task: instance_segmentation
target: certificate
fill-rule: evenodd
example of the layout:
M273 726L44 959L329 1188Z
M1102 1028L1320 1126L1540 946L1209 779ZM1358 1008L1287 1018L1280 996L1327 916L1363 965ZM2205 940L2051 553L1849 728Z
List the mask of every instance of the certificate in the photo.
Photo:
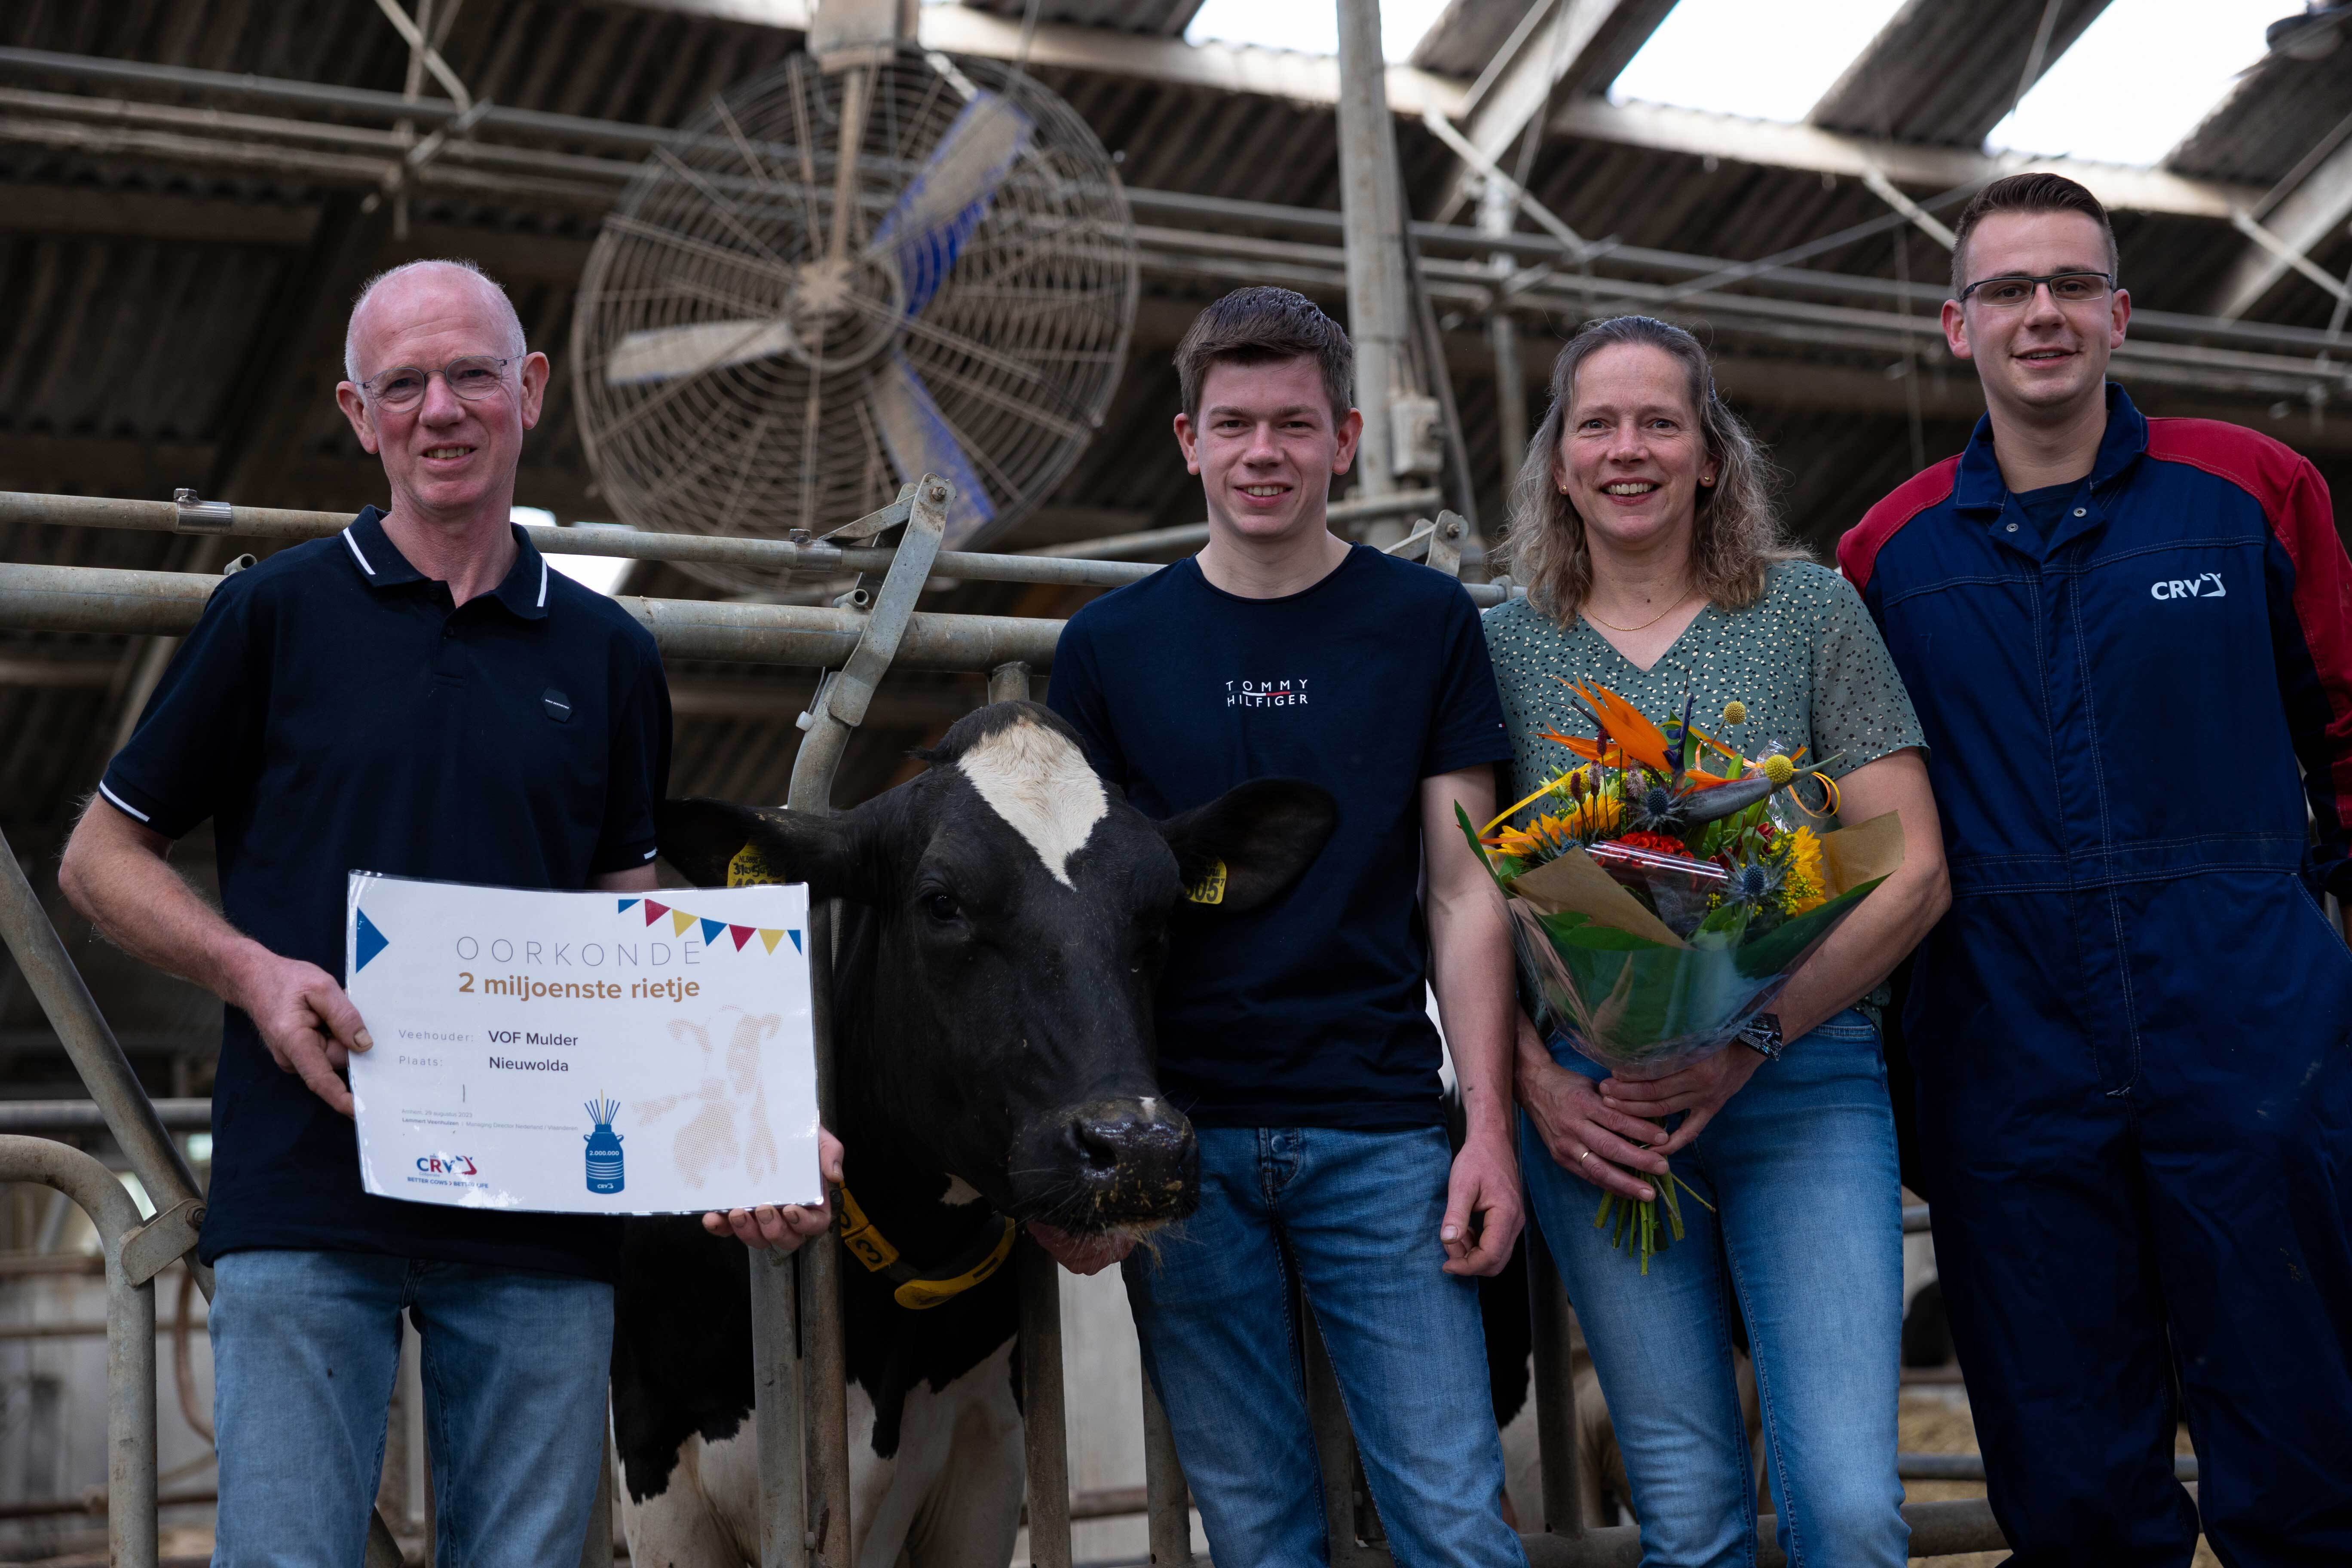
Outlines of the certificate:
M349 1062L362 1173L367 1193L408 1201L481 1208L611 1214L678 1213L821 1200L804 885L772 885L639 895L529 891L354 873L347 889L346 989L373 1040Z

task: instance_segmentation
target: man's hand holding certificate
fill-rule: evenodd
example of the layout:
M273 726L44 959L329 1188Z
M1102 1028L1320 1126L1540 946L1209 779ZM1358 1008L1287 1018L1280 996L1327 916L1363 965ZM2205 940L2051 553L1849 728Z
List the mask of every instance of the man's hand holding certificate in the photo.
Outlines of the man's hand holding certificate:
M362 1173L369 1193L418 1202L526 1210L606 1213L702 1212L822 1202L806 937L807 889L796 884L678 890L683 908L661 896L525 891L352 874L348 899L346 986L376 1046L351 1061Z

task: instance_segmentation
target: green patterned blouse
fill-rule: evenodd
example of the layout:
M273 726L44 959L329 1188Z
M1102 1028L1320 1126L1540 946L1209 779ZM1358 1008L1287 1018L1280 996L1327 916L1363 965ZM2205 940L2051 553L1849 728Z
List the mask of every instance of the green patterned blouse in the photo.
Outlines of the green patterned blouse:
M1530 793L1579 761L1565 748L1540 737L1545 729L1590 737L1591 730L1556 678L1607 686L1656 721L1681 712L1686 693L1695 698L1693 724L1751 758L1808 745L1807 761L1837 757L1824 771L1833 777L1902 749L1926 746L1918 721L1879 635L1853 588L1836 573L1811 562L1789 562L1772 569L1763 600L1742 611L1706 607L1648 672L1637 668L1581 618L1565 632L1521 598L1486 612L1483 621L1515 753L1510 800ZM1722 724L1723 708L1733 699L1746 705L1745 722L1735 728Z

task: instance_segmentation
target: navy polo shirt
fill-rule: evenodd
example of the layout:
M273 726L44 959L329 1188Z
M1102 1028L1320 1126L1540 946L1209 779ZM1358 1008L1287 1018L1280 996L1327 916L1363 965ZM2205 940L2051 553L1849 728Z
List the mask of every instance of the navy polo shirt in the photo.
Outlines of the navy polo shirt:
M172 839L213 818L224 909L233 924L277 953L307 961L341 980L347 875L351 870L538 889L582 889L595 875L651 863L656 852L653 811L666 791L672 719L659 654L650 635L614 602L554 572L519 530L517 561L496 589L455 608L446 583L424 578L394 546L371 507L338 535L289 549L219 584L100 787L111 805ZM606 1217L502 1214L368 1196L360 1185L353 1124L274 1063L245 1013L228 1008L213 1100L214 1156L201 1257L256 1247L362 1251L612 1279L618 1222Z

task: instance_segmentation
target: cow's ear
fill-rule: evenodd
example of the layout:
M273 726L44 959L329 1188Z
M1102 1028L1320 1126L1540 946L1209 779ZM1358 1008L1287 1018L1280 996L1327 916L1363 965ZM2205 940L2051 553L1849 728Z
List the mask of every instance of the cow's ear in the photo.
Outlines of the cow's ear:
M806 882L814 898L858 897L859 829L856 816L752 808L714 798L666 800L656 816L661 854L696 886L715 887L772 882Z
M1178 860L1189 905L1219 913L1244 913L1265 905L1288 889L1321 852L1338 819L1337 803L1328 791L1301 779L1272 778L1246 782L1213 802L1158 825Z

